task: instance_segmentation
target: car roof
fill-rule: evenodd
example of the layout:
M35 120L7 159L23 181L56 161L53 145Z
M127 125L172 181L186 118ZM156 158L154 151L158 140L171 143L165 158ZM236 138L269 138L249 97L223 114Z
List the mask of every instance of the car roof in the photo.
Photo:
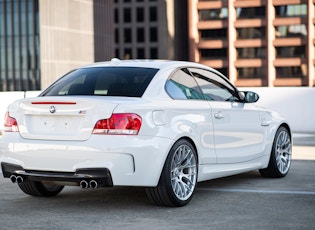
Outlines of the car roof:
M81 67L81 68L102 67L137 67L148 68L163 69L173 67L173 68L182 67L196 67L209 69L213 70L213 69L207 66L200 64L192 62L185 61L165 60L161 60L141 59L137 60L139 59L122 60L115 58L114 58L110 61L102 62L98 62L93 64Z

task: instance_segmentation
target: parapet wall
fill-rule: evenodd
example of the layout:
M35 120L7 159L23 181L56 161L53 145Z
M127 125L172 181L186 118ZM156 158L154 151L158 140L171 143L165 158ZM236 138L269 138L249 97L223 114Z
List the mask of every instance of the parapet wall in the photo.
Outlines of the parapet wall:
M256 105L264 107L275 111L288 120L291 127L294 133L315 134L315 88L303 87L286 87L280 88L256 87L254 88L238 88L241 90L250 90L255 92L259 94L260 98Z

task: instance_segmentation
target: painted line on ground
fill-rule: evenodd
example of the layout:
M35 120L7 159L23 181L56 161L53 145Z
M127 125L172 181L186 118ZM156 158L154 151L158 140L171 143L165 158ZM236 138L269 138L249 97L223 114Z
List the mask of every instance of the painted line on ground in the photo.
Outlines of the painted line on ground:
M200 187L196 189L202 191L226 192L230 192L249 193L254 193L273 194L283 194L302 195L315 195L315 191L296 191L278 190L263 190L245 189L238 189L232 188L228 189L220 188L200 188Z

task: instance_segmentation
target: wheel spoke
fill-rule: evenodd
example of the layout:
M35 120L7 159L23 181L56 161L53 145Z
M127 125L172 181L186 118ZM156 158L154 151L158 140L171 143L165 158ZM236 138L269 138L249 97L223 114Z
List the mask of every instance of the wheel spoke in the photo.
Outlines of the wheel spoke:
M289 136L287 132L283 131L279 134L279 135L276 141L275 156L276 154L276 162L278 170L282 173L286 173L289 169L290 165L291 153L291 141Z
M173 190L175 194L179 199L184 200L189 198L192 194L194 190L197 179L197 174L196 172L197 168L195 156L192 150L189 146L185 145L181 145L175 152L171 166L171 181Z

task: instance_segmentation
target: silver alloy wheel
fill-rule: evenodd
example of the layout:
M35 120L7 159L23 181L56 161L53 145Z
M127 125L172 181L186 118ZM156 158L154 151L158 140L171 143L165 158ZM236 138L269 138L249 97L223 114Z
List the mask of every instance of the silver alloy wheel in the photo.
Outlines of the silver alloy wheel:
M290 138L289 134L285 131L281 131L278 136L276 140L275 152L276 158L276 162L278 170L283 174L286 174L288 171L290 167L291 159L291 155L292 147Z
M191 148L187 145L180 145L176 150L172 160L171 167L171 183L174 193L178 199L182 200L186 200L193 194L197 179L197 171L196 158L194 153Z

